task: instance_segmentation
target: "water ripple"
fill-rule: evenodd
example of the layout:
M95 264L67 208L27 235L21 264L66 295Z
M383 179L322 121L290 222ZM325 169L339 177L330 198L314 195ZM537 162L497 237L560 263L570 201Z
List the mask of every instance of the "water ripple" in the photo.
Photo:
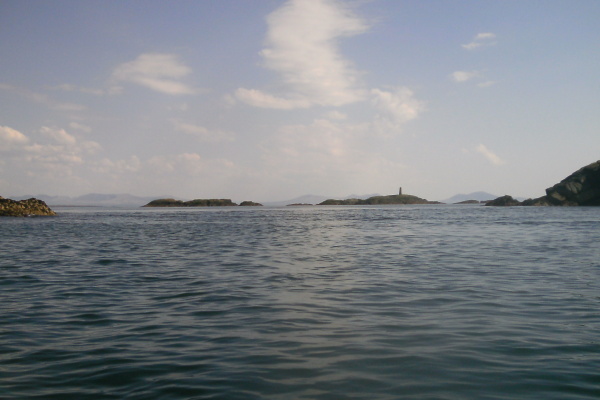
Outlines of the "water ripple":
M485 207L409 206L405 207L328 207L272 209L151 210L67 209L56 218L1 221L2 256L0 260L0 390L5 399L453 399L594 399L600 397L600 339L600 263L600 210L596 208L492 209Z

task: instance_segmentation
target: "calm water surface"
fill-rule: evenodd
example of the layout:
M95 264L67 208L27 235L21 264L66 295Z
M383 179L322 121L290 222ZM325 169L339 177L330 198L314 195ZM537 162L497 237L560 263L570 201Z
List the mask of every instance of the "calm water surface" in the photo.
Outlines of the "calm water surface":
M0 399L16 399L600 399L600 208L493 208L477 206L417 206L341 207L172 209L134 209L56 208L60 215L54 218L0 219Z

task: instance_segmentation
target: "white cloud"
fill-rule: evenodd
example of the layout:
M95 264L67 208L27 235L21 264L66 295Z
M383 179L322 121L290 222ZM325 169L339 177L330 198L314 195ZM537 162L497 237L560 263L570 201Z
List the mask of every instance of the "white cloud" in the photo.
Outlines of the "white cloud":
M462 83L481 76L481 71L477 71L473 70L475 71L456 71L451 74L451 78L456 82Z
M461 45L461 46L467 50L473 50L482 47L491 46L497 44L494 40L497 36L493 33L486 32L488 33L478 33L470 43Z
M75 137L66 132L64 129L55 129L44 126L40 131L44 136L51 138L55 141L61 144L72 146L76 143Z
M147 53L139 56L134 60L120 65L113 71L112 80L116 82L131 82L165 94L176 95L193 94L194 90L182 82L181 79L186 77L192 72L190 68L181 62L175 54Z
M309 108L312 104L308 99L304 98L289 99L274 96L255 89L238 88L235 93L236 98L243 102L256 107L288 110L300 108Z
M15 145L23 145L29 142L29 138L27 136L16 130L7 126L0 126L0 149L6 149Z
M417 118L420 113L424 108L424 104L420 101L414 98L413 92L409 89L405 87L399 87L391 91L385 91L378 89L371 90L372 98L373 103L381 113L378 117L380 118L384 115L397 124L402 124L410 120Z
M254 89L239 88L235 94L238 99L251 105L259 107L283 109L306 108L313 105L330 106L340 106L364 99L365 93L360 87L359 74L350 62L342 56L337 45L337 39L362 33L367 30L367 25L352 13L346 5L332 0L291 0L269 15L266 48L260 52L266 67L280 74L285 94L281 95L273 95Z
M16 163L22 171L59 170L71 174L70 167L74 165L83 163L85 156L95 153L101 148L99 144L93 141L79 140L63 129L43 127L39 130L40 140L33 140L14 129L9 127L0 127L0 149L4 150L12 162ZM25 169L21 165L26 165Z
M176 130L193 136L203 141L211 142L226 141L233 141L234 137L233 133L231 132L220 130L210 130L205 127L187 123L176 120L172 121Z
M479 153L483 155L489 162L495 165L502 165L506 162L497 155L486 147L485 145L481 144L479 144L476 148L475 150Z

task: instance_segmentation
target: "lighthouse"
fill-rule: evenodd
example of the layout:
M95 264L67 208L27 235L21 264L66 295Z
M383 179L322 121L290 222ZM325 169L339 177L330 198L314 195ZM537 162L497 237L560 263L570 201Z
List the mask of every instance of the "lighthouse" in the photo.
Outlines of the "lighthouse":
M402 195L402 187L399 187L399 195Z

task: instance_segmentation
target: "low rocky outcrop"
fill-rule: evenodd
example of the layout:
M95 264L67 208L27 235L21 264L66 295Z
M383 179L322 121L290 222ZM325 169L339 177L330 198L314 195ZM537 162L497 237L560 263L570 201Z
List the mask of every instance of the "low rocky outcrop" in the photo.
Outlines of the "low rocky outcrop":
M567 177L560 182L546 190L546 195L535 199L528 199L522 202L517 201L508 196L503 196L485 204L495 206L517 205L526 206L600 206L600 160L582 168ZM513 200L506 199L507 197Z
M33 198L18 201L1 197L0 198L0 216L12 216L16 217L37 216L53 216L57 214L48 207L46 203L40 200Z
M520 202L509 195L505 195L492 200L487 202L486 205L489 206L514 206L521 205L521 203Z
M478 200L465 200L463 201L462 201L454 203L455 204L461 205L466 204L468 205L473 204L478 204L482 203Z
M429 201L412 195L389 195L387 196L375 196L364 199L359 199L355 198L342 200L329 199L318 204L320 205L383 205L390 204L388 205L399 204L441 204L438 202Z
M229 199L197 199L188 201L184 201L172 199L158 199L152 201L142 207L211 207L234 206L238 205Z
M238 205L243 206L251 206L253 207L258 206L262 206L264 205L256 202L250 201L243 201Z

